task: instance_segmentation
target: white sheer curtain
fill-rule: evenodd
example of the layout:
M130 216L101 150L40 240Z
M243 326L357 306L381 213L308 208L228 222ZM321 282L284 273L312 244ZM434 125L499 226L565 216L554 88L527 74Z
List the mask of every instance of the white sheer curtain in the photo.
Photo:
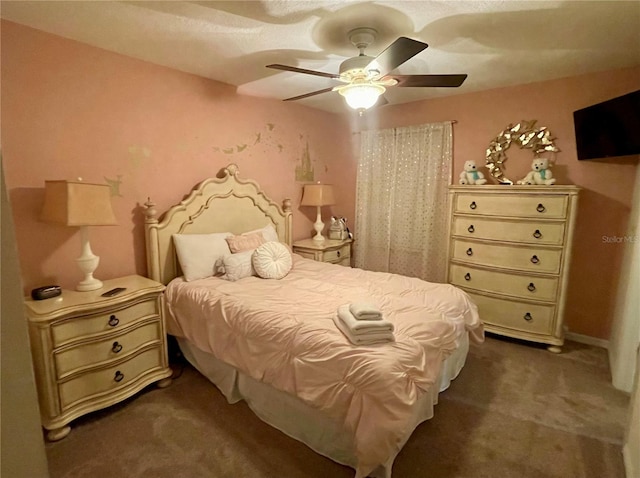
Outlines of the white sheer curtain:
M354 249L355 266L364 269L396 273L420 278L434 282L444 282L447 267L446 246L448 239L448 187L451 176L452 148L452 124L447 122L382 130L362 132L356 191L356 225Z

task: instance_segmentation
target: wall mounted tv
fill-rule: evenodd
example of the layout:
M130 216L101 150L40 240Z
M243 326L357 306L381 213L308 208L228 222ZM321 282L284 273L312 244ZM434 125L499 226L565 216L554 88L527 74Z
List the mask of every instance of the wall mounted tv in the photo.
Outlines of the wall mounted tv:
M640 155L640 90L618 97L573 112L578 160L611 158L635 155Z

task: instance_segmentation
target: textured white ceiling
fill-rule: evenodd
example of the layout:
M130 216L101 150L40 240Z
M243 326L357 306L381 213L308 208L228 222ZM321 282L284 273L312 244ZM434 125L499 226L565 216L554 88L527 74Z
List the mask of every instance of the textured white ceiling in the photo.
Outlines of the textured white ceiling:
M276 63L337 74L341 61L359 52L348 40L347 31L359 27L374 27L380 32L376 41L365 53L375 56L400 35L426 42L429 47L399 67L396 72L402 74L433 74L468 73L468 78L460 88L390 88L384 96L393 104L569 76L591 72L640 65L640 1L402 1L368 2L271 0L267 1L155 1L128 2L79 1L2 1L0 5L2 18L118 53L234 85L243 94L282 99L337 85L333 79L267 69L264 65ZM329 111L344 111L346 106L338 93L331 92L298 101L308 106Z

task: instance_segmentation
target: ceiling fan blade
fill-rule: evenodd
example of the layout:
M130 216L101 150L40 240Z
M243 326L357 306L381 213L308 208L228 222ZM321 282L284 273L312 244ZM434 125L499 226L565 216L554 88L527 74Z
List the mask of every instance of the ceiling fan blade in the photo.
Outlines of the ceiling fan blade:
M384 76L414 56L428 47L428 44L405 37L400 37L390 45L373 60L364 70L376 69L380 72L380 76Z
M467 77L467 74L450 74L440 75L434 74L432 75L388 75L387 78L392 78L398 81L397 87L460 87Z
M306 74L325 77L335 79L339 79L340 75L323 72L305 69L278 64L270 64L265 67L269 68L287 71Z
M331 88L327 88L320 90L297 96L285 99L282 101L292 101L301 99L309 97L328 92L333 90L332 86Z

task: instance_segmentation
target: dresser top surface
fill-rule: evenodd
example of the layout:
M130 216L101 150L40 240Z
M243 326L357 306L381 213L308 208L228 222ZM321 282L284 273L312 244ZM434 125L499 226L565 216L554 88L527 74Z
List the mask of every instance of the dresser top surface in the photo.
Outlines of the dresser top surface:
M161 292L165 289L162 284L147 278L136 275L132 275L103 281L103 287L97 290L82 292L73 290L63 289L60 296L53 298L41 300L25 299L26 310L31 318L41 316L57 312L63 313L68 309L80 309L88 307L106 307L119 304L140 295L151 292ZM123 287L127 289L121 293L111 297L102 297L101 294L117 287Z
M352 239L338 240L326 239L323 241L316 241L313 239L304 239L293 242L293 247L296 247L310 249L321 251L333 248L338 248L343 246L352 242Z
M483 192L520 192L525 193L568 194L578 194L581 189L579 186L573 185L562 185L556 184L551 186L541 185L509 185L493 184L491 185L450 185L448 189L452 192L462 192L466 193Z

